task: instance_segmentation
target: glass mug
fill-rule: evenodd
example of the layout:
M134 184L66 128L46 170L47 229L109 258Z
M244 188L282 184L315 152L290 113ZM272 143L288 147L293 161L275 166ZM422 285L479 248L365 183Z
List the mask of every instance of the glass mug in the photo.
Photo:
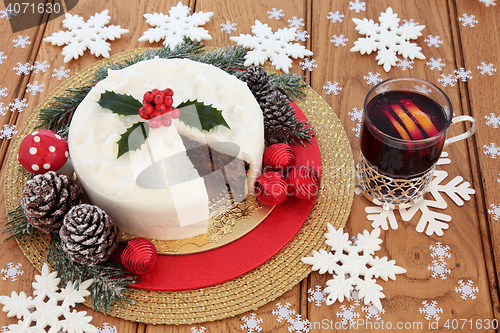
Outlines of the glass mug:
M451 143L470 137L475 131L475 119L469 116L454 117L450 101L443 91L433 84L422 79L407 77L397 77L383 81L371 89L365 98L360 136L360 156L356 171L356 180L366 197L385 210L409 207L422 199L433 177L434 169L444 147ZM472 124L469 130L451 138L446 138L450 124L467 121Z

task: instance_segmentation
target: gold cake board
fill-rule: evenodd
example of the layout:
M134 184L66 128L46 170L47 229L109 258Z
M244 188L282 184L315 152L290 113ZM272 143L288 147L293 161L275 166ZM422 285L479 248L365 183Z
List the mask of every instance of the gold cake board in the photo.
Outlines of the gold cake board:
M304 90L306 97L295 101L314 128L321 155L321 186L314 206L306 221L294 238L279 252L259 267L235 279L210 287L185 291L165 292L130 289L125 295L136 304L125 302L121 305L116 302L107 314L119 318L149 324L191 324L219 320L254 310L276 299L309 275L311 267L302 263L301 258L311 255L312 251L326 247L323 236L328 222L337 228L344 226L349 215L354 195L354 162L351 147L341 122L327 103L308 85ZM88 84L97 69L109 63L123 63L148 49L137 49L118 54L98 62L77 73L68 79L57 88L37 107L15 139L8 157L4 191L7 212L12 211L19 205L27 175L16 159L16 153L24 136L32 132L37 125L40 110L47 107L56 97L64 95L67 89L73 89ZM31 238L26 237L17 239L20 248L31 263L40 271L45 260L49 241L48 236L36 232ZM267 63L265 69L273 73L273 68ZM91 308L91 299L87 298L85 304Z

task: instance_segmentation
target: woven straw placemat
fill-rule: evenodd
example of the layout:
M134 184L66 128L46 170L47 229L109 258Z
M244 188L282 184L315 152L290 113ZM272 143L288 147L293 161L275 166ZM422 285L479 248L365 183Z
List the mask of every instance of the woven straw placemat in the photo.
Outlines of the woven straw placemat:
M126 296L136 303L114 304L107 315L149 324L192 324L223 319L256 309L276 299L297 284L311 272L310 266L301 262L301 257L310 256L313 250L325 248L323 236L328 222L335 227L343 227L350 213L354 192L354 162L351 147L344 129L339 119L326 102L308 85L304 90L307 98L295 100L314 128L321 154L322 184L314 206L303 226L292 240L272 258L254 270L235 279L210 287L188 291L166 292L135 290L131 289ZM146 49L138 49L114 55L110 58L99 61L69 78L56 89L38 106L15 139L8 158L4 192L7 212L14 210L19 204L26 178L26 174L16 159L16 153L24 136L32 132L37 124L40 110L46 107L58 96L64 95L67 89L73 89L88 84L97 69L108 63L122 63L132 58ZM40 271L45 261L49 240L46 235L37 232L30 238L17 239L20 248L33 265ZM91 300L87 298L85 304L91 307ZM271 66L264 66L271 72Z

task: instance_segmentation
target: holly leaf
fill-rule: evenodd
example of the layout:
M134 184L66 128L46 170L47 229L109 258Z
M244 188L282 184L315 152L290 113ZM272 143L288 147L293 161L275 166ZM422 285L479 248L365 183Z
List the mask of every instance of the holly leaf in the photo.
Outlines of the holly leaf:
M212 107L212 104L206 106L203 102L189 100L182 103L176 107L180 111L180 115L179 119L188 125L199 129L209 131L216 126L221 125L231 129L225 120L222 115L222 111Z
M120 138L117 142L118 146L118 150L117 159L129 151L139 149L146 140L148 136L149 128L145 122L137 122L127 129L125 133L122 134Z
M110 109L111 111L120 115L128 116L133 115L138 115L138 110L144 105L139 101L130 95L124 94L118 94L112 91L106 91L102 93L98 104L104 108Z

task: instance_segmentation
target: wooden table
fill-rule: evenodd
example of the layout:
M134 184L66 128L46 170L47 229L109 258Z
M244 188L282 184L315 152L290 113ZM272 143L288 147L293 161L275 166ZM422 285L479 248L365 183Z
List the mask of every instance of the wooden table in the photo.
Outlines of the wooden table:
M407 331L493 331L492 324L498 325L500 308L498 288L500 248L499 195L500 183L500 130L498 126L500 98L500 72L495 71L500 65L500 5L494 1L462 0L446 0L396 1L390 0L366 1L365 7L356 11L355 1L339 0L330 1L262 0L247 2L224 0L192 0L183 2L195 11L211 11L215 14L205 26L213 38L205 43L212 46L235 45L228 37L250 33L256 18L274 29L289 27L290 20L303 19L299 30L306 30L309 36L302 43L312 51L316 67L311 71L301 68L301 59L294 61L292 72L305 76L306 82L326 100L343 123L356 160L359 153L357 128L364 97L371 87L368 78L383 79L404 75L424 78L440 86L450 98L456 115L471 115L477 120L477 132L473 138L451 145L446 149L452 164L439 167L449 172L444 184L459 175L475 189L475 194L460 207L443 195L449 207L443 210L433 209L452 217L442 237L416 232L420 212L406 222L396 213L398 229L381 230L382 248L375 255L387 256L408 271L387 282L378 279L386 296L382 301L385 312L380 314L381 320L367 319L361 305L346 300L328 306L321 301L317 304L308 300L317 286L322 290L331 276L314 273L277 299L251 312L214 322L180 326L148 325L114 318L88 308L93 324L107 333L115 327L117 332L204 332L249 332L252 323L247 320L253 313L258 322L255 332L293 332L292 324L283 319L280 323L273 312L290 302L289 309L310 321L310 332L334 331L342 327L352 331L374 331L401 328ZM87 52L78 59L63 64L62 47L53 46L41 40L62 28L63 15L50 21L48 13L40 17L40 25L13 34L7 18L0 18L1 52L7 58L0 61L0 90L5 87L7 95L0 98L4 108L16 98L27 100L28 106L21 112L6 110L0 121L4 136L0 141L1 177L5 177L5 162L13 141L7 137L8 128L20 129L35 107L62 82L52 76L53 70L65 65L70 76L99 59ZM351 18L368 18L378 22L379 15L390 6L400 19L424 25L423 35L416 40L427 59L412 61L409 68L395 66L387 73L376 63L375 54L364 55L348 52L360 36ZM99 2L81 0L69 13L81 15L86 20L95 13L108 9L112 18L110 24L119 25L131 31L120 39L111 42L112 54L135 48L152 45L137 40L149 27L142 17L143 13L162 12L166 14L178 1L127 1L105 0ZM22 254L14 239L1 244L0 268L6 269L10 262L24 272L14 281L7 277L0 281L0 295L10 295L12 290L31 293L31 282L38 273ZM355 195L350 217L344 229L352 235L372 228L364 208L372 205L362 196ZM47 61L51 68L18 75L13 69L18 62L32 64ZM470 77L448 84L439 80L455 76L455 70L461 70ZM435 316L427 320L426 304L442 309L437 324ZM44 83L43 91L33 95L26 91L28 84ZM341 320L349 317L349 309L355 315L356 325L341 325ZM0 327L18 322L0 313ZM29 43L23 47L12 42L20 35L29 38ZM236 30L229 33L221 29L221 23L235 23ZM456 292L461 283L476 288L469 293ZM6 214L2 186L0 190L0 216ZM436 249L445 248L444 264L438 260ZM451 269L434 278L432 268ZM463 131L462 124L451 127L451 135ZM278 20L271 18L269 12L274 10L283 14ZM328 82L342 88L334 91L327 90ZM337 11L343 15L329 19L328 15ZM339 38L342 34L346 39L344 46Z

